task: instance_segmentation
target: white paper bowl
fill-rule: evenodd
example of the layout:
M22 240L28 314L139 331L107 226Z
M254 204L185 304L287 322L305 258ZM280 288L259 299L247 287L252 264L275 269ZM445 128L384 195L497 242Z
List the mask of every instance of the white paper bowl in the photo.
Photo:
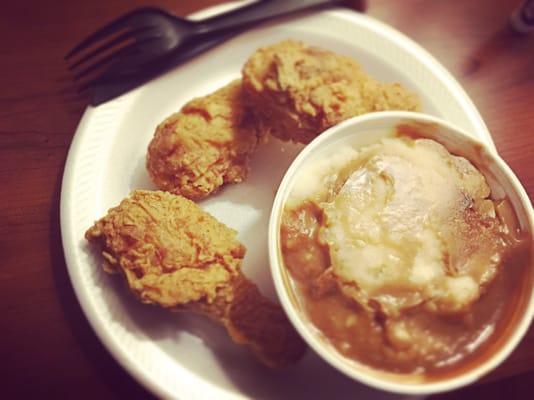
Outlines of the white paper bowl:
M452 390L470 384L496 367L512 352L526 332L534 314L534 296L533 285L534 267L532 259L534 245L531 240L529 269L521 291L515 313L509 324L496 338L477 362L458 368L457 372L438 380L426 380L420 376L386 373L347 359L335 350L312 324L296 300L288 272L283 265L280 247L280 225L283 209L296 177L306 164L323 157L335 157L336 151L345 144L364 146L375 142L383 137L391 135L397 125L407 123L421 125L423 135L444 144L452 154L465 156L484 174L492 190L492 195L495 199L507 196L516 212L522 229L532 234L534 225L534 214L531 203L525 191L512 171L496 153L458 128L440 119L423 114L394 111L375 113L351 119L331 128L319 136L306 147L293 162L283 178L274 202L269 224L269 253L271 269L277 293L284 309L297 330L313 350L332 366L352 378L375 388L398 393L420 395Z

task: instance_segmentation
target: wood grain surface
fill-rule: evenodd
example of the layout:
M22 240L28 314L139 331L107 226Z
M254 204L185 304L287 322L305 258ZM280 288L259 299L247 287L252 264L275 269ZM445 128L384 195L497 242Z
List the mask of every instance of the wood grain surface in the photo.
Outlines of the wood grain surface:
M0 309L0 388L3 398L44 396L110 399L128 397L149 397L148 393L123 371L99 342L82 313L68 278L62 250L58 215L61 178L69 145L88 101L75 92L62 57L71 46L105 22L137 6L157 4L181 16L222 1L218 0L103 0L81 1L53 0L2 1L0 16ZM367 13L397 28L421 44L449 69L465 88L479 109L493 136L499 152L520 178L532 199L534 195L534 37L514 34L507 26L507 19L517 1L458 0L454 1L430 0L369 0ZM446 398L476 397L498 398L504 393L508 399L524 396L529 388L534 389L534 328L505 363L487 379L494 381L441 397Z

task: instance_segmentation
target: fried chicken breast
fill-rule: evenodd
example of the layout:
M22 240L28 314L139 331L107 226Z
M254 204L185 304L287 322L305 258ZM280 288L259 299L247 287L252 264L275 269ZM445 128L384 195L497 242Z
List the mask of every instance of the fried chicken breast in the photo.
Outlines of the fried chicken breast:
M277 44L258 49L248 60L242 70L244 94L254 113L269 126L271 135L283 140L291 140L302 143L308 143L324 130L351 117L370 112L388 110L417 110L419 106L418 97L397 83L382 83L367 75L353 59L325 50L309 46L294 40L287 40Z
M251 114L245 111L240 80L237 80L207 96L195 99L186 104L179 112L169 117L157 127L154 137L149 145L146 164L150 176L158 188L196 200L201 199L216 191L224 184L240 182L247 178L249 158L256 149L261 137L260 125L250 122Z
M109 210L107 215L95 223L85 234L86 239L100 248L104 259L103 267L107 273L122 273L130 290L144 303L156 305L173 310L197 312L207 316L222 324L235 342L248 346L261 361L270 367L280 367L296 362L304 353L305 345L293 328L281 308L263 297L256 286L241 273L241 263L245 254L245 248L236 238L236 232L218 221L191 201L181 196L159 191L146 191L136 190L116 207Z

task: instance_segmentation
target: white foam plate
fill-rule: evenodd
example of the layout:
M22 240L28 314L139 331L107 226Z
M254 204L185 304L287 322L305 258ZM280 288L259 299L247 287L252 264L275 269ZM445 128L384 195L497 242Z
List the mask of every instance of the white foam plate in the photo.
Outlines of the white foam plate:
M134 91L96 108L88 107L78 127L71 145L63 178L61 198L61 231L68 271L81 306L97 335L118 362L149 390L160 397L186 399L296 399L329 398L341 399L390 398L390 394L379 392L352 381L327 365L311 351L295 366L280 372L272 371L258 364L247 351L233 344L222 328L200 317L180 314L176 315L157 308L139 304L127 291L118 278L106 275L100 268L101 259L85 242L83 234L92 224L136 188L153 188L145 169L146 149L157 124L192 98L210 93L240 75L241 65L257 47L289 38L294 38L353 57L373 76L384 81L397 81L418 92L422 98L424 112L446 119L494 147L488 131L477 110L463 89L445 69L421 47L400 33L368 16L348 10L336 9L262 26L241 35ZM239 238L248 248L242 270L273 300L275 294L268 266L267 243L268 219L275 193L282 176L300 148L273 140L261 148L253 160L249 179L244 183L227 187L218 194L200 204L203 208L239 232ZM197 13L195 17L203 18L233 6L228 4Z

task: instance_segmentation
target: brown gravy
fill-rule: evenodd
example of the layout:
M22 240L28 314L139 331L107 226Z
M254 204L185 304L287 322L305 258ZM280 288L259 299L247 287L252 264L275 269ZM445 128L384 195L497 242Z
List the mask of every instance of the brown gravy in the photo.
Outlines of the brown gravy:
M513 318L517 319L516 310L521 300L518 288L530 277L529 268L532 241L530 237L518 237L503 252L497 274L475 302L460 312L445 314L427 312L422 305L405 310L398 318L387 318L379 311L371 312L353 299L344 294L333 273L329 250L320 233L325 223L324 211L315 199L309 199L285 209L281 226L281 248L284 263L294 281L297 297L311 321L335 347L344 356L383 371L405 374L422 374L428 379L439 379L483 357L506 329ZM407 340L404 332L411 332Z

